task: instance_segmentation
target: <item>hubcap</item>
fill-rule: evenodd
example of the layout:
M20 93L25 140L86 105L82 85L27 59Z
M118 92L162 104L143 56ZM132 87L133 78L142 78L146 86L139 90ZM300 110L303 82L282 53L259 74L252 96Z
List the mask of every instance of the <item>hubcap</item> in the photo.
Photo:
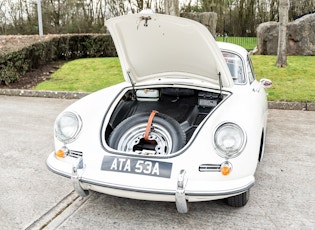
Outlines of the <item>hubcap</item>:
M118 144L117 150L127 152L134 152L139 154L150 155L170 155L172 148L172 139L168 131L163 127L158 124L152 124L150 132L148 138L148 142L144 141L144 136L146 129L146 122L135 126L130 129L123 135Z

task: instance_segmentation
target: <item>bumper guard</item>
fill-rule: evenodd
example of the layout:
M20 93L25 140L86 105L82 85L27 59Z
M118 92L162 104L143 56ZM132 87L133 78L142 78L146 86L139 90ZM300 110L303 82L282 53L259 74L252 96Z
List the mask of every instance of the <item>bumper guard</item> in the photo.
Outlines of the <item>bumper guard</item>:
M185 179L186 172L185 170L181 170L178 176L176 193L175 196L176 207L178 212L181 213L187 213L188 211L188 203L186 199L185 188L187 181L186 177Z
M72 169L72 173L71 178L74 188L77 194L83 197L87 196L89 193L89 191L88 190L84 190L81 186L79 180L81 177L82 172L83 172L84 166L82 157L79 157L73 165Z

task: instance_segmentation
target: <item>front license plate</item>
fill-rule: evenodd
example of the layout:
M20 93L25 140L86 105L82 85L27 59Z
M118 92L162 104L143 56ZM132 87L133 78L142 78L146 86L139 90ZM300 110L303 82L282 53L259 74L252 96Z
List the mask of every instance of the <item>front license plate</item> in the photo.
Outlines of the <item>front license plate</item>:
M157 177L170 178L171 174L172 167L172 163L165 162L159 161L154 161L146 159L136 158L117 157L109 156L105 156L102 163L101 170L108 171L112 171L125 173L138 174Z

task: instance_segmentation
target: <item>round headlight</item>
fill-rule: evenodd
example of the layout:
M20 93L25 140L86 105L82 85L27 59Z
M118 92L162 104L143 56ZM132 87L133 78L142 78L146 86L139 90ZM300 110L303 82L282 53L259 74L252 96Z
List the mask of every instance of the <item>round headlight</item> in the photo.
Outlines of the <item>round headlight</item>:
M242 151L245 145L246 141L246 137L244 131L237 125L233 123L224 123L217 128L214 135L214 144L218 154L220 156L227 159L233 158L239 155Z
M80 117L77 113L67 111L59 115L55 123L55 135L58 140L64 143L70 143L74 141L76 139L80 132L82 127L82 122Z

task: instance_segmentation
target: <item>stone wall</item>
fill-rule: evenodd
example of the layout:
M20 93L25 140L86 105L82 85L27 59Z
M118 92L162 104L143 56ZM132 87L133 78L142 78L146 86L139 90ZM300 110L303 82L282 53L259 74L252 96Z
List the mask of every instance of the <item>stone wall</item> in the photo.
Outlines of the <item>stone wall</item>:
M206 26L211 33L215 38L216 35L217 15L217 14L213 12L205 12L201 13L191 12L184 12L186 13L181 13L180 16L186 18L194 20Z
M287 34L288 38L287 43L287 55L300 55L315 56L315 12L314 14L310 14L289 23L287 27ZM257 50L256 54L271 55L277 55L278 39L278 22L267 22L259 25L257 29L257 35L258 41Z

